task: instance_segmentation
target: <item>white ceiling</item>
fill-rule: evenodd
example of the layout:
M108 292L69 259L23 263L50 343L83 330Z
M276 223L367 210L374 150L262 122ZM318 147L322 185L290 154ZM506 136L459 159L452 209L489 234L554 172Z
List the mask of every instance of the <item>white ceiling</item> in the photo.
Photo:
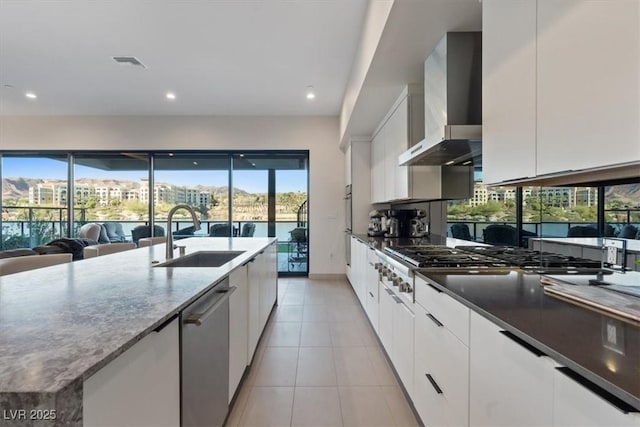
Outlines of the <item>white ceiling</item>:
M194 0L188 1L160 0L0 0L0 115L331 115L338 116L353 59L357 48L368 0L227 0ZM136 56L148 69L130 68L116 64L111 56ZM304 97L307 85L313 85L318 97L312 103ZM167 91L175 92L177 99L171 103L164 98ZM31 101L24 96L25 91L34 91L39 98Z

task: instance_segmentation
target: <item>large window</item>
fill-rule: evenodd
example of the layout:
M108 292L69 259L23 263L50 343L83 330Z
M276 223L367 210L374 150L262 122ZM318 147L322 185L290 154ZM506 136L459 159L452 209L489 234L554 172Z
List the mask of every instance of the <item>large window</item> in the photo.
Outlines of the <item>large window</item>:
M473 196L469 199L448 202L448 235L461 239L492 244L527 246L529 237L598 237L598 187L489 187L480 182L475 183Z
M131 230L140 225L147 223L149 218L149 195L148 174L149 166L148 155L132 153L85 153L75 155L74 164L74 184L73 188L74 214L74 231L71 236L77 236L79 228L88 222L103 223L117 223L122 229L123 238L131 235Z
M629 184L610 186L604 187L604 201L605 235L622 237L640 239L640 183Z
M83 224L94 223L103 224L101 237L112 241L137 241L141 237L166 235L170 231L177 238L193 236L240 237L277 237L279 241L278 254L279 271L288 274L308 274L308 151L184 152L148 153L131 152L27 153L0 153L0 176L2 180L0 235L3 249L38 246L60 237L78 237ZM172 230L166 230L167 213L177 204L187 204L195 209L202 223L202 230L195 232L191 218L187 211L177 211L173 218ZM72 186L66 185L69 175L73 176ZM72 204L73 217L69 218L69 208Z
M0 203L2 207L0 249L8 249L37 246L60 237L67 235L67 177L68 171L66 154L45 153L37 155L26 153L15 153L1 155L2 197Z
M190 214L185 211L177 211L173 218L173 232L176 236L183 237L194 235L228 235L229 221L229 154L189 153L167 153L155 155L154 174L154 202L156 230L161 227L165 228L168 213L176 204L187 204L196 210L202 223L201 231L195 232ZM226 232L216 234L219 229Z

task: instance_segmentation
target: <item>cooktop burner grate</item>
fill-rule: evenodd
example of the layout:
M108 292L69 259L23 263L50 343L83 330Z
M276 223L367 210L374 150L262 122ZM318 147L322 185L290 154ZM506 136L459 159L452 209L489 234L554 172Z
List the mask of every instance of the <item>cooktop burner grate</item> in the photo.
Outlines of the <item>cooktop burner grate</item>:
M597 261L545 252L534 251L528 249L504 246L460 246L453 248L436 245L426 245L424 246L401 246L384 248L385 252L389 253L418 268L455 268L460 267L472 269L505 268L512 268L516 267L528 270L539 271L551 269L559 270L594 269L601 269L601 263Z

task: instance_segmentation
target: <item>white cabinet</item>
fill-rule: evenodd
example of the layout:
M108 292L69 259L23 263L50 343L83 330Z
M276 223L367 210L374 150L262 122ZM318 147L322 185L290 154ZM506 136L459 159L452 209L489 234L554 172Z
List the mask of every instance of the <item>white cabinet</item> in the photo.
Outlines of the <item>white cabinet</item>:
M640 3L636 0L484 0L483 5L483 180L490 183L640 161L640 15Z
M277 273L276 244L272 243L255 257L247 263L248 301L248 335L247 358L248 362L251 363L258 341L268 319L270 313L275 303L277 295Z
M552 426L552 413L554 362L548 358L478 314L472 311L470 329L470 426Z
M232 399L248 364L248 355L247 351L249 327L248 322L248 301L249 291L247 281L247 267L244 266L237 269L230 274L229 281L229 286L236 286L236 291L229 297L229 403Z
M368 248L367 255L366 278L366 293L365 295L366 303L364 307L370 322L374 330L378 333L379 321L379 278L378 271L375 264L379 264L379 260L378 256L373 248Z
M577 170L640 160L640 3L636 0L538 0L537 29L537 86L537 175L573 169Z
M383 126L375 135L371 143L371 203L380 203L385 201L385 181L386 177L385 172L386 165L385 160L385 129Z
M409 85L401 94L376 130L371 145L371 203L385 203L391 201L419 198L424 199L431 198L432 190L425 178L429 171L439 170L439 168L420 166L398 166L398 156L424 138L424 99L422 85Z
M371 167L371 155L372 143L370 137L351 137L348 145L346 156L348 164L347 167L347 184L351 184L351 189L352 193L351 198L351 232L358 234L366 234L368 229L368 214L371 209L371 180L372 176Z
M553 425L570 427L633 427L640 426L640 413L634 412L625 413L620 409L569 377L566 373L556 370L554 374L553 405Z
M355 237L351 235L351 265L349 279L352 287L362 306L365 307L367 286L367 256L368 246Z
M386 287L383 282L379 282L379 322L378 335L383 346L389 356L391 356L393 347L393 312L396 304L393 298L393 291Z
M414 387L413 399L416 409L427 426L469 426L469 349L467 345L469 332L469 309L442 292L437 291L417 276L415 283L416 303L414 307L415 314Z
M413 396L414 366L414 314L411 308L396 295L393 299L395 303L393 308L392 325L392 350L391 355L392 361L405 389L410 396Z
M180 385L179 338L179 319L178 317L157 331L150 333L88 379L83 383L83 426L123 426L127 425L148 426L180 426Z
M484 0L482 5L483 9L483 80L482 97L483 128L482 157L483 181L489 183L525 177L534 177L536 173L536 0Z

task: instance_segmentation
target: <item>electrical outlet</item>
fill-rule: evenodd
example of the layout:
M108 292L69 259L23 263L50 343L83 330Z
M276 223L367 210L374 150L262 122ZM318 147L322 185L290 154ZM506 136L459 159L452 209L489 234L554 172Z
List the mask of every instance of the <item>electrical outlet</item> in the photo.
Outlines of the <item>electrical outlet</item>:
M617 253L618 251L616 247L607 247L607 262L612 265L617 265Z

